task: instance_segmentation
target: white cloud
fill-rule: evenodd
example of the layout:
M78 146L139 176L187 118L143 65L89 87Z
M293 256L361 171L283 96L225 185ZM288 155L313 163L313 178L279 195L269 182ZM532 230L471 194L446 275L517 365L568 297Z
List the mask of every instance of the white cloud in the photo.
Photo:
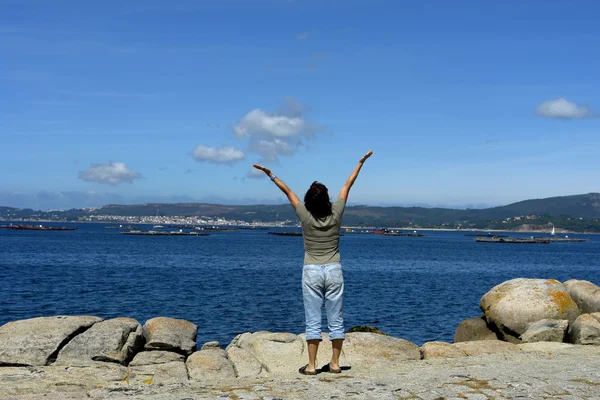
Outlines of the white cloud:
M590 108L573 103L564 98L557 98L557 99L546 101L539 105L536 109L536 113L541 116L549 118L576 119L588 118L597 115Z
M203 161L219 164L232 164L245 158L245 153L242 151L230 146L224 146L220 148L198 145L193 153L193 156L196 161L204 162Z
M125 182L132 183L133 180L142 178L141 174L135 171L128 169L124 163L120 162L114 162L110 161L105 164L93 164L87 169L79 172L79 178L86 181L114 185L118 185Z
M251 167L246 176L249 178L253 179L257 179L266 178L267 176L264 172L253 167Z
M297 135L304 129L305 125L304 119L300 117L290 117L273 113L269 113L265 112L260 109L255 109L246 114L233 128L235 133L238 138L242 138L248 136L288 137Z
M249 151L261 155L265 161L277 161L279 156L290 156L295 153L296 147L285 141L277 138L275 139L267 139L251 140L249 144Z
M300 41L303 41L309 38L310 35L307 33L301 33L297 35L297 39Z
M264 161L277 161L279 156L292 156L299 147L303 145L304 139L312 139L319 133L324 131L325 127L308 120L305 115L310 110L307 106L297 101L292 97L286 97L280 109L274 112L269 112L259 109L254 109L241 118L233 128L234 132L238 139L249 138L249 151L260 155Z

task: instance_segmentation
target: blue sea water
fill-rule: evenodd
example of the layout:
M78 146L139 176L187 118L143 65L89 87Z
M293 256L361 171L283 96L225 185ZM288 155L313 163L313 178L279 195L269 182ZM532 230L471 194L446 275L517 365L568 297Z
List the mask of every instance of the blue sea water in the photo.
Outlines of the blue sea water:
M270 235L264 230L241 230L237 232L214 232L208 237L157 237L121 235L117 229L106 229L104 224L74 224L78 231L17 231L0 229L0 325L13 320L52 315L93 315L105 318L124 316L135 318L143 324L148 319L159 316L187 319L198 325L198 344L217 339L224 347L239 333L262 330L301 333L304 328L304 315L300 282L303 256L302 238ZM423 237L388 237L377 235L343 235L340 243L345 282L345 319L347 328L358 325L374 326L391 335L421 344L433 340L451 341L460 320L480 315L479 300L492 287L506 280L518 277L589 280L600 285L600 235L573 235L589 239L584 243L553 243L546 245L519 245L478 243L464 233L434 231Z

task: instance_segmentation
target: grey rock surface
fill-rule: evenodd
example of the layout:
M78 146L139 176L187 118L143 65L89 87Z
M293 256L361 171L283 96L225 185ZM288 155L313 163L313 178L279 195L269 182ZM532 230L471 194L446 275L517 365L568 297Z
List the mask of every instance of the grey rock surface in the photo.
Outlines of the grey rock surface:
M142 327L136 320L129 318L115 318L96 323L90 328L83 333L74 338L61 350L56 361L56 365L75 366L89 366L98 361L107 362L113 362L124 364L130 361L134 354L140 351L143 347Z
M563 342L565 337L569 322L568 320L558 320L544 319L539 321L534 322L529 325L527 331L521 336L521 340L523 343L542 342Z
M230 348L234 346L244 350L260 363L261 367L265 372L274 373L287 370L296 365L304 365L306 362L303 355L305 343L299 336L291 333L254 332L256 333L245 333L236 337L228 347L228 353ZM254 361L250 357L248 359L252 365L235 365L236 370L256 370Z
M224 350L217 348L210 348L193 353L190 357L188 357L186 364L189 376L191 380L207 382L208 381L228 379L236 377L235 371L232 362L228 359Z
M180 384L188 382L188 374L185 362L185 356L177 353L166 351L144 351L137 354L129 365L128 371L128 379L130 384L162 385L175 384Z
M482 316L464 320L460 322L455 332L453 343L459 342L481 340L498 340L497 335L491 330L489 328L483 314Z
M145 348L151 350L165 350L179 352L189 355L196 350L197 326L189 321L178 319L163 317L159 317L148 320L143 327L143 334L146 341Z
M219 349L220 347L220 343L217 341L209 341L211 342L206 342L206 343L202 345L201 350L210 349L215 349L213 348Z
M103 319L91 316L54 316L52 317L41 317L9 322L0 327L0 365L19 365L42 366L52 363L61 347L75 335L85 330Z
M447 358L466 357L467 355L465 351L457 347L452 344L444 342L425 342L421 347L421 354L423 359Z
M367 368L380 368L387 364L411 360L419 360L421 356L419 347L415 344L404 339L372 333L347 333L345 339L343 347L343 353L340 359L340 363L359 364Z
M485 341L477 341L461 342L453 344L453 346L465 352L469 356L476 356L494 354L500 354L520 351L517 345L507 342L496 340L489 340Z
M144 351L139 353L138 353L130 363L129 366L138 366L159 364L163 364L171 362L184 362L186 357L180 354L168 351Z
M563 284L572 299L576 302L582 313L589 313L600 312L600 287L588 281L582 280L569 280L563 283Z
M480 305L487 321L495 326L502 336L501 339L515 343L520 343L519 337L525 333L530 323L545 319L567 320L571 323L581 314L577 305L571 298L561 283L555 280L517 278L503 283L493 288L482 297Z
M583 314L577 318L577 320L569 326L568 333L569 342L576 344L583 344L600 345L600 313L594 313L592 314Z
M255 377L263 374L263 370L266 373L261 363L254 357L249 349L239 347L235 346L228 346L226 351L227 358L232 362L236 376L244 378L247 377Z
M0 367L0 398L14 400L115 399L176 400L223 399L266 400L283 399L287 400L322 399L480 399L600 399L600 346L567 345L567 347L548 351L524 351L484 356L398 362L384 368L367 371L357 364L337 375L324 373L313 376L294 375L290 377L270 376L247 378L236 378L222 381L204 382L193 381L165 384L158 384L126 379L126 368L115 364L110 364L115 370L101 373L107 380L99 379L100 375L91 371L96 368L86 367L68 371L54 366L34 368L20 367ZM561 346L561 343L545 343L525 344L519 346Z
M536 342L532 343L526 343L518 344L517 346L521 351L532 352L540 351L543 352L547 352L550 354L557 351L567 350L573 348L575 345L569 343L547 342Z

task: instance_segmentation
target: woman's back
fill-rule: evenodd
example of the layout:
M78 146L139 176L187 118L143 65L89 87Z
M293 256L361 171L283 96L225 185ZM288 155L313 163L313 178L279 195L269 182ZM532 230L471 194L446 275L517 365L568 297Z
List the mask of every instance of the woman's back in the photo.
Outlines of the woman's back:
M315 264L326 264L340 261L339 246L339 239L343 213L345 206L345 199L339 198L332 206L332 212L329 216L322 218L315 218L306 208L304 204L300 203L296 208L296 212L302 224L305 252L304 265Z

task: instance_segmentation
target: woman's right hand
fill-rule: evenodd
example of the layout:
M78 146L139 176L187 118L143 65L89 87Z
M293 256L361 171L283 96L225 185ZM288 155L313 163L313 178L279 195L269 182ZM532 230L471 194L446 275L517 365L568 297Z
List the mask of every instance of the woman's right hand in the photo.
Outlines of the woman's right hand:
M373 150L369 150L369 152L368 152L361 158L359 162L362 163L363 163L373 154Z
M265 172L266 175L269 176L271 175L271 171L270 169L265 167L261 165L255 164L253 164L253 167L264 172Z

